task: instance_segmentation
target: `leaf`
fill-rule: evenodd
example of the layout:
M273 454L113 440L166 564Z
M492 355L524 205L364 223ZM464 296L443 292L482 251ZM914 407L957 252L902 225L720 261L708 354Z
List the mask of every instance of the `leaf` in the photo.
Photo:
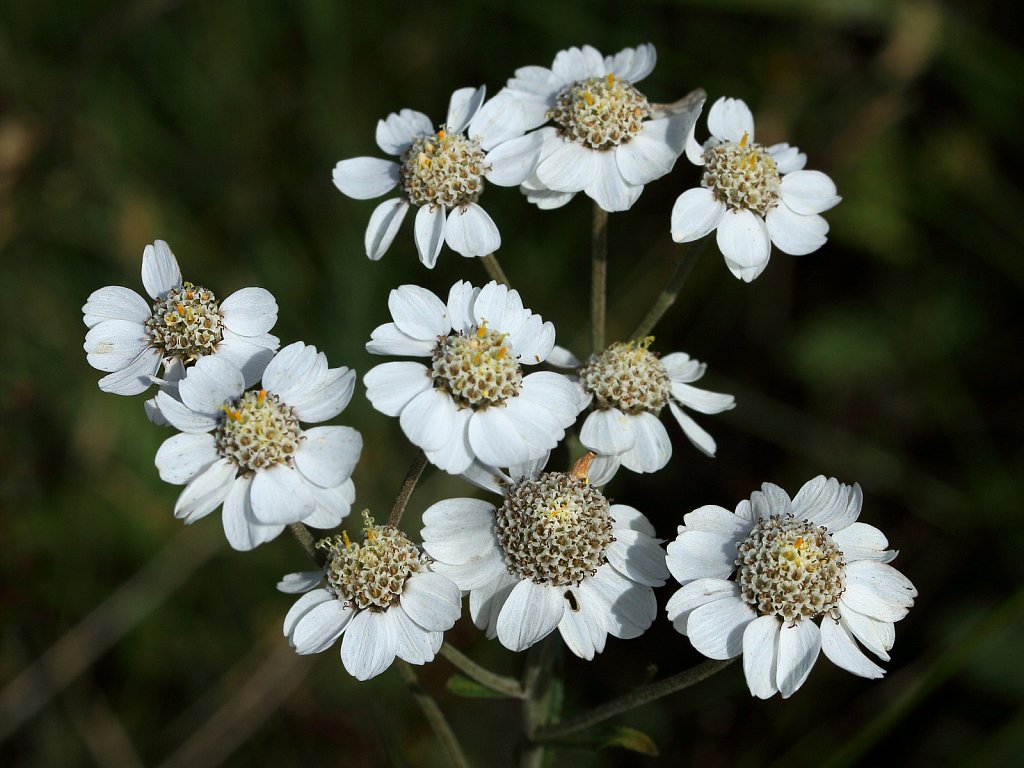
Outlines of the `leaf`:
M448 679L446 686L449 691L456 695L469 698L512 698L506 694L491 689L460 673L457 673Z
M639 730L622 726L618 726L611 729L597 744L597 748L619 747L648 756L657 757L659 753L657 746L651 737Z

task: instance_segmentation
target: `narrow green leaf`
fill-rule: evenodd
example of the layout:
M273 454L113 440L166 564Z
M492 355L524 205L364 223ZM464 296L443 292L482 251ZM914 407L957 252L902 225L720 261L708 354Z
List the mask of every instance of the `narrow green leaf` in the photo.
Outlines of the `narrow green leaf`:
M510 698L506 694L499 692L493 690L460 673L457 673L448 679L446 686L448 690L456 695L469 698Z

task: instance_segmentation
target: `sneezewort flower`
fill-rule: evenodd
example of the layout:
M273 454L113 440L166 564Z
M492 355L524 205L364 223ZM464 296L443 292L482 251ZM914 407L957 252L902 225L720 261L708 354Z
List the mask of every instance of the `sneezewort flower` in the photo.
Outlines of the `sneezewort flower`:
M807 156L785 142L765 147L755 142L753 116L743 100L722 97L715 102L708 114L709 139L701 146L691 137L686 150L688 158L705 169L700 187L688 190L677 199L671 215L672 238L678 243L698 240L716 229L717 243L732 274L748 283L755 279L767 265L772 244L790 255L803 255L815 251L826 242L828 223L819 214L833 207L841 200L831 179L824 172L803 170Z
M107 286L92 293L82 309L88 331L84 346L89 364L109 374L98 381L101 390L123 395L140 394L150 387L162 365L164 369L163 379L172 385L184 376L187 369L206 356L216 355L232 362L242 373L247 385L257 382L280 342L268 332L276 323L278 308L273 295L261 288L251 287L238 290L220 302L209 289L183 280L178 263L166 242L159 240L143 249L142 282L151 302L132 290L118 286Z
M490 466L508 466L539 457L556 445L582 409L582 393L574 382L562 374L545 371L526 374L523 368L544 362L554 345L555 328L524 307L518 292L493 282L479 289L462 280L452 287L446 304L425 288L406 284L391 292L389 306L394 321L375 328L366 348L373 354L431 357L430 365L409 361L382 363L364 375L368 398L376 409L390 416L397 416L408 439L423 450L430 462L452 474L462 473L475 459Z
M284 634L300 655L323 652L343 635L340 654L345 669L358 680L366 680L388 669L396 656L414 665L432 661L443 641L443 633L454 625L461 613L461 593L457 586L444 575L432 572L430 561L403 533L390 525L377 525L365 512L363 542L352 542L346 533L319 541L317 547L328 554L324 570L289 574L277 586L285 593L305 593L291 608L284 619Z
M525 129L535 128L550 120L554 124L537 130L543 140L539 162L534 173L520 187L530 201L544 209L562 206L581 190L606 211L627 211L642 193L644 185L668 173L683 150L706 97L700 89L671 105L652 104L635 85L653 70L656 59L654 45L646 44L605 57L591 45L559 51L550 69L538 66L521 67L495 100L507 100L522 106Z
M342 193L357 199L372 199L399 187L400 196L383 202L372 212L365 236L365 247L368 258L378 260L390 246L410 206L417 208L414 235L421 263L432 269L444 243L465 257L485 256L497 250L501 241L499 229L478 202L487 181L502 186L517 186L533 172L539 149L538 137L522 135L516 106L505 101L484 102L485 88L457 90L451 97L446 121L438 130L425 114L407 108L378 122L376 140L383 152L398 156L398 162L363 156L338 162L333 172L334 183Z
M655 619L657 608L652 587L662 585L667 577L664 552L648 519L631 506L609 503L599 489L588 482L589 455L570 472L539 472L543 460L510 468L507 476L492 468L489 473L475 464L472 480L502 495L500 503L468 498L450 499L436 503L423 514L423 549L436 560L434 567L470 594L470 610L475 624L508 648L520 652L558 629L570 651L587 660L604 649L608 634L624 639L639 637Z
M223 504L223 523L226 536L233 549L248 550L277 536L288 523L302 522L318 528L334 528L348 512L355 493L350 477L361 453L362 439L356 430L343 426L321 426L303 430L299 422L320 422L335 417L350 402L356 374L346 367L329 369L325 355L299 341L282 349L265 368L260 389L246 391L243 373L226 359L210 356L200 359L179 386L179 400L161 391L156 399L167 421L182 432L166 440L157 451L156 463L163 481L185 486L175 505L174 515L190 525Z
M792 500L780 487L768 483L732 511L716 506L704 506L686 515L675 541L669 544L667 563L672 575L684 586L667 602L668 617L679 632L688 636L695 649L713 659L727 659L742 655L747 684L753 696L766 699L778 692L786 699L804 683L820 651L838 666L862 677L879 678L885 673L858 648L858 643L885 661L895 639L894 623L906 615L918 592L909 580L889 564L896 556L881 531L857 520L862 506L862 489L820 476L806 483Z

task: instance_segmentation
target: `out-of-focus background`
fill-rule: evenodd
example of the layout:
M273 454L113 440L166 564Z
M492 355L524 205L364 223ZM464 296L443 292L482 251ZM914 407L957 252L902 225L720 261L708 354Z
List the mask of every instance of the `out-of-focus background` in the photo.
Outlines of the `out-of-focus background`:
M676 450L668 468L652 476L619 475L608 494L643 510L668 539L686 511L711 502L731 507L768 479L792 491L819 472L863 484L864 520L884 530L921 598L898 632L885 680L863 681L821 660L791 700L752 701L738 667L618 720L651 735L667 765L853 765L883 759L907 766L1016 764L1024 748L1021 445L1020 299L1024 281L1024 195L1020 188L1024 66L1019 34L998 4L827 0L459 3L242 2L14 0L0 8L0 241L3 440L0 444L0 762L6 766L446 765L445 759L394 670L362 685L345 675L335 648L315 658L296 657L279 627L292 599L273 590L280 575L307 567L301 548L285 536L248 554L229 549L216 514L187 529L170 514L179 489L159 482L152 457L169 432L146 422L141 399L105 395L85 360L80 308L90 291L108 284L140 289L142 248L159 237L171 243L186 276L223 296L248 284L269 288L278 298L282 341L306 340L362 374L376 362L362 347L373 327L387 320L386 294L409 281L444 294L455 279L486 280L482 265L444 250L433 272L416 261L410 219L381 263L366 260L361 237L375 202L346 199L332 186L330 171L340 158L380 154L373 139L377 119L408 106L442 122L451 90L483 83L494 94L519 65L549 65L559 49L590 42L607 54L648 40L657 46L658 66L641 87L654 101L672 101L694 87L747 100L756 114L759 142L794 142L837 183L843 202L826 215L833 229L826 247L799 259L775 251L766 272L750 286L733 279L713 246L701 257L678 302L656 331L658 351L684 350L710 365L703 385L738 396L734 412L698 419L719 441L717 460L699 455L670 424ZM555 323L562 343L586 352L590 205L585 197L554 213L530 208L516 190L488 187L483 201L504 234L499 258L529 307ZM685 159L610 224L610 336L629 334L683 250L668 237L671 204L699 175ZM595 661L566 660L566 714L628 690L653 668L667 676L700 660L662 616L642 640L610 642ZM384 515L414 453L395 422L370 409L361 389L338 421L361 429L366 448L356 472L357 505ZM440 659L421 672L476 764L512 765L518 708L508 701L458 699L444 688L453 668ZM516 675L523 659L482 638L465 617L447 639L503 672ZM422 509L440 498L478 493L465 483L429 470L405 517L414 536ZM551 765L656 765L649 758L614 751L558 753Z

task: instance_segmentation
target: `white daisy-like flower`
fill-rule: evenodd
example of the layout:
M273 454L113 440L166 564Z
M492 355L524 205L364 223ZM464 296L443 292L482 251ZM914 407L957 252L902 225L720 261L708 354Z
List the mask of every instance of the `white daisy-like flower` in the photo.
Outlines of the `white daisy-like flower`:
M510 477L492 470L489 483L486 471L471 479L503 495L501 503L465 498L441 501L424 512L423 549L436 561L433 569L450 577L470 598L470 610L475 624L512 651L522 651L558 629L570 651L587 660L603 650L608 634L625 639L638 637L652 624L658 610L652 587L662 585L667 577L665 555L649 521L636 508L621 504L611 504L587 478L587 457L569 473L553 472L538 473L539 463L510 468Z
M654 45L644 44L606 57L590 45L559 51L550 69L538 66L521 67L495 100L504 99L522 104L525 128L533 129L550 120L555 124L536 131L544 138L537 170L520 187L530 201L542 208L558 208L582 190L606 211L627 211L641 195L644 185L668 173L684 150L706 96L700 89L670 105L651 104L635 85L654 69L656 58Z
M444 125L437 131L428 116L407 108L378 122L375 139L383 152L398 156L398 162L363 156L339 162L333 170L333 181L341 192L356 199L372 199L399 187L400 196L381 203L372 214L364 237L368 258L378 260L390 246L410 206L417 208L414 234L420 261L430 269L434 266L443 243L465 257L485 256L500 248L500 230L478 202L486 181L502 186L517 186L533 172L539 149L539 136L523 136L518 106L503 99L484 103L485 88L463 88L453 93Z
M492 281L481 289L461 280L451 288L446 305L431 291L408 284L390 292L389 307L394 321L375 328L366 347L373 354L430 357L430 365L409 361L384 363L373 368L364 377L368 398L376 409L390 416L398 416L405 435L424 451L431 463L455 475L464 471L474 459L491 466L509 466L539 457L555 446L582 409L582 392L574 382L562 374L545 371L524 374L524 367L543 363L554 345L555 328L524 307L518 292Z
M676 540L669 544L667 563L672 575L684 585L667 603L668 617L679 632L689 637L694 647L709 658L726 659L742 655L745 677L753 696L766 699L778 692L786 699L802 685L821 650L836 665L862 677L879 678L885 673L859 649L857 642L884 661L895 640L894 623L906 615L918 592L909 580L888 564L896 555L879 529L857 521L862 505L862 489L820 476L806 483L792 500L780 487L768 483L732 511L716 506L704 506L686 515Z
M367 680L385 671L397 657L417 666L433 660L443 641L443 633L454 625L461 613L461 591L450 579L431 570L430 562L404 534L392 526L379 526L364 512L364 542L352 543L346 533L320 541L317 546L328 553L324 570L289 574L277 586L286 593L306 593L291 607L284 621L284 634L299 654L313 654L327 649L344 634L340 654L345 669L358 680Z
M265 368L261 389L245 391L244 374L227 359L214 355L201 358L178 387L179 400L161 391L156 398L162 414L180 433L166 440L158 450L155 461L163 481L185 486L175 505L174 515L190 525L223 504L223 525L228 541L236 550L248 550L277 536L288 523L302 522L317 528L334 528L348 512L355 493L350 477L360 455L363 440L356 430L343 426L321 426L303 430L299 422L322 422L339 414L351 400L356 373L345 367L328 368L327 358L314 347L297 342L283 348Z
M705 167L700 187L688 190L677 199L671 215L671 233L676 242L695 241L716 230L717 244L733 274L746 282L754 280L767 265L772 244L790 255L803 255L815 251L825 243L829 227L821 213L833 207L841 200L831 179L822 172L804 170L806 155L788 144L780 143L766 147L755 142L753 116L743 100L722 97L715 102L708 114L709 139L701 146L691 137L686 150L689 160Z
M210 290L183 280L178 263L166 242L159 240L144 249L142 268L143 285L152 302L126 287L108 286L93 292L82 309L88 331L84 346L89 364L109 374L98 381L101 390L123 395L139 394L150 387L163 363L163 378L170 385L182 378L187 368L206 356L214 354L231 362L241 370L247 385L257 382L279 344L279 339L267 332L276 324L278 308L273 295L259 287L243 288L219 302Z
M667 404L689 441L707 456L715 456L716 444L713 438L684 411L684 407L706 414L716 414L735 407L734 396L704 390L691 385L705 374L706 365L681 352L672 353L660 359L649 350L653 336L638 341L616 342L599 355L595 355L584 365L567 350L560 348L556 356L560 365L578 369L581 384L586 395L586 405L595 404L595 409L587 416L580 433L581 443L615 468L621 464L633 472L644 473L658 471L667 464L672 454L671 440L658 416Z

